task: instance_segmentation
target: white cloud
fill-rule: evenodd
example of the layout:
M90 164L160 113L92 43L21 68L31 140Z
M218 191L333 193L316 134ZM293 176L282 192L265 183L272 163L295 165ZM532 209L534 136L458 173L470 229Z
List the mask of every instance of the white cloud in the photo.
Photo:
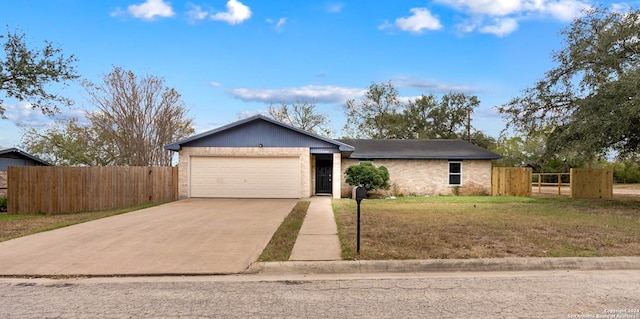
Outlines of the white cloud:
M187 6L190 8L186 13L188 21L193 23L194 22L202 20L206 18L211 13L207 12L209 11L203 10L201 6L190 3L187 3Z
M466 21L463 23L459 23L461 24L456 25L456 29L461 32L464 33L469 33L474 31L478 29L478 25L482 23L482 21Z
M544 9L544 11L548 12L551 16L561 21L569 22L580 15L584 10L591 8L591 5L580 1L570 0L565 0L561 1L552 2L548 3Z
M434 2L450 6L459 10L469 12L473 14L490 15L495 15L499 16L511 14L520 11L523 5L523 0L437 0ZM532 0L535 2L545 1L543 0Z
M482 33L493 34L499 37L503 37L515 31L518 27L518 23L515 19L511 18L505 18L501 19L495 19L494 21L495 23L491 25L485 25L477 30Z
M220 21L224 21L232 25L241 23L250 18L252 13L249 7L236 0L229 0L226 6L228 11L224 12L221 12L211 15L211 19Z
M274 29L278 30L276 31L281 31L287 20L287 18L283 18L285 17L278 19L277 23L276 21L275 24ZM267 23L271 24L275 23L273 22L275 21L269 18L265 20Z
M340 2L336 2L338 3L330 3L326 5L325 10L328 13L340 13L344 7L344 4Z
M410 87L424 91L425 94L434 94L454 92L459 93L471 93L479 91L476 87L468 85L463 85L453 84L432 80L421 79L408 76L397 76L394 81L398 86L403 87Z
M67 119L76 118L85 119L84 112L79 110L74 110L64 109L54 116L45 115L38 109L34 109L30 103L24 102L19 102L16 104L8 104L2 105L6 108L4 115L6 116L7 120L19 126L40 128L48 125L58 119Z
M213 87L220 87L222 84L219 82L210 82L210 85Z
M244 101L255 101L268 103L279 102L292 103L301 100L313 101L317 103L343 103L350 99L364 94L366 90L359 88L352 88L333 86L326 86L306 85L308 86L278 89L258 89L238 88L230 91L231 95Z
M631 6L629 4L625 3L615 3L611 5L612 12L623 13L627 12L631 10Z
M518 29L519 22L524 19L537 18L549 18L564 22L568 22L580 15L583 11L592 7L588 0L436 0L433 2L450 7L460 12L466 16L463 23L457 25L457 29L464 33L477 31L483 33L487 33L502 37L507 35Z
M437 17L433 16L430 11L425 8L411 8L410 11L412 15L408 17L397 18L394 25L386 21L377 28L382 30L389 29L396 27L403 31L420 34L424 30L438 30L442 28L442 25Z
M116 16L121 15L128 14L136 18L147 20L152 20L158 17L171 17L175 14L170 4L171 3L166 3L162 0L147 0L141 4L135 5L129 5L127 8L126 13L122 12L122 10L118 8L112 14L112 16Z
M381 30L389 30L394 28L394 24L391 23L387 20L385 20L382 24L378 26L378 29Z
M408 103L416 100L420 98L422 96L399 96L398 99L401 103L405 104L409 104Z
M257 110L259 111L251 110L246 110L238 112L237 115L239 119L243 119L248 118L255 115L259 115L270 116L268 110L264 109L265 110Z

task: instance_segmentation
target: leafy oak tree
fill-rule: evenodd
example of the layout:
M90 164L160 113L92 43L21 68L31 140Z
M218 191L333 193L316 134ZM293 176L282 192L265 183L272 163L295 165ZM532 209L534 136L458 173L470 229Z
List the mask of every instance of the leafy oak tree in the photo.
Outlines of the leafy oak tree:
M591 161L613 150L622 156L637 154L640 149L640 42L638 38L640 31L640 11L636 8L625 13L602 7L588 10L563 31L565 47L552 55L556 66L545 73L543 78L533 86L524 90L522 94L499 108L511 128L528 135L551 129L548 136L547 149L550 154L575 153L584 160Z
M446 139L467 138L466 134L468 118L473 111L480 103L477 97L464 94L465 93L449 93L442 96L440 100L434 95L424 95L414 100L410 100L404 109L403 114L403 119L399 124L405 126L406 136L403 138L434 139Z
M76 57L72 55L66 57L60 48L55 47L51 42L46 41L43 48L31 48L27 45L24 32L17 31L7 31L7 34L0 34L0 44L4 50L0 52L0 94L7 97L30 103L32 107L40 109L42 113L51 115L58 111L59 105L66 106L73 104L72 100L52 92L48 90L47 85L55 83L66 85L68 81L76 80L78 76L75 69ZM3 99L0 97L0 117L4 117L5 108Z
M326 114L318 113L316 110L316 104L305 101L298 101L289 105L287 103L283 102L278 105L271 104L268 109L268 112L271 117L279 121L310 132L328 137L332 135L332 131L329 127L330 121Z
M346 105L347 122L345 126L345 131L349 137L381 139L445 139L468 138L467 129L475 136L482 139L483 146L490 144L488 137L471 128L469 122L471 113L480 103L477 97L461 93L448 93L439 98L434 95L423 95L406 103L402 103L398 96L398 92L391 82L379 84L373 83L362 100L349 100Z
M348 136L356 138L370 138L374 139L395 138L399 135L398 128L398 123L402 120L401 113L403 105L398 97L398 91L391 82L377 84L372 82L363 99L359 100L351 99L346 102L346 112L347 120L344 129Z
M69 120L59 120L51 126L41 131L34 128L26 128L22 136L22 143L21 147L47 161L57 166L100 166L117 165L119 158L116 147L110 143L109 139L100 136L98 131L91 125L86 123L80 123L79 119L74 118Z

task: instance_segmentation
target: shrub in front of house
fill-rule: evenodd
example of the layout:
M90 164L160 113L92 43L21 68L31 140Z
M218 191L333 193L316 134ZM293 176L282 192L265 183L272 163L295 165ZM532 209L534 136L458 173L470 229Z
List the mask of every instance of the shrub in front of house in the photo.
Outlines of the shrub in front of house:
M6 212L7 210L7 197L0 197L0 212Z
M389 172L385 166L376 167L370 162L362 162L358 164L348 167L345 173L347 183L352 186L358 186L362 185L369 191L380 189L389 189Z

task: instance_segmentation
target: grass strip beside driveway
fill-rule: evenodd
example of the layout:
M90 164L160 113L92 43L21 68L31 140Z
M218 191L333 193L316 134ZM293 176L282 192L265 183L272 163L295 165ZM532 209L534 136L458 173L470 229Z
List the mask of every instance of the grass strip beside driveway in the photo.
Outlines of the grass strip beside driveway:
M86 212L69 214L57 214L53 215L39 214L13 214L9 215L5 214L0 215L0 242L15 238L64 227L106 217L122 214L158 205L161 203L150 203L148 204L140 205L117 209L101 211Z
M394 199L380 199L364 200L361 205L361 254L356 256L356 202L348 199L333 200L333 204L342 248L342 259L428 259L530 257L640 256L640 201L577 200L550 198L530 198L475 196L443 196L439 197L409 197Z
M299 201L294 207L274 234L262 253L258 260L262 262L277 261L287 261L290 257L294 245L307 212L310 202L308 201Z

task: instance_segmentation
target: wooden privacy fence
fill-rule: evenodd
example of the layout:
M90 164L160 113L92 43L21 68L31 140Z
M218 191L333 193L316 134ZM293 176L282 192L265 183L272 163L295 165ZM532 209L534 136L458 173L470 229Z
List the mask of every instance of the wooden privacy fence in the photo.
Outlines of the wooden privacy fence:
M492 174L491 187L493 196L514 196L527 197L531 196L531 189L532 169L527 167L494 167L492 170Z
M573 168L570 170L571 178L571 197L578 199L613 199L613 174L612 169L577 168Z
M7 176L8 192L8 213L42 213L55 214L112 209L142 204L152 202L165 202L177 200L177 189L178 179L177 168L171 167L53 167L34 166L30 167L9 167Z

